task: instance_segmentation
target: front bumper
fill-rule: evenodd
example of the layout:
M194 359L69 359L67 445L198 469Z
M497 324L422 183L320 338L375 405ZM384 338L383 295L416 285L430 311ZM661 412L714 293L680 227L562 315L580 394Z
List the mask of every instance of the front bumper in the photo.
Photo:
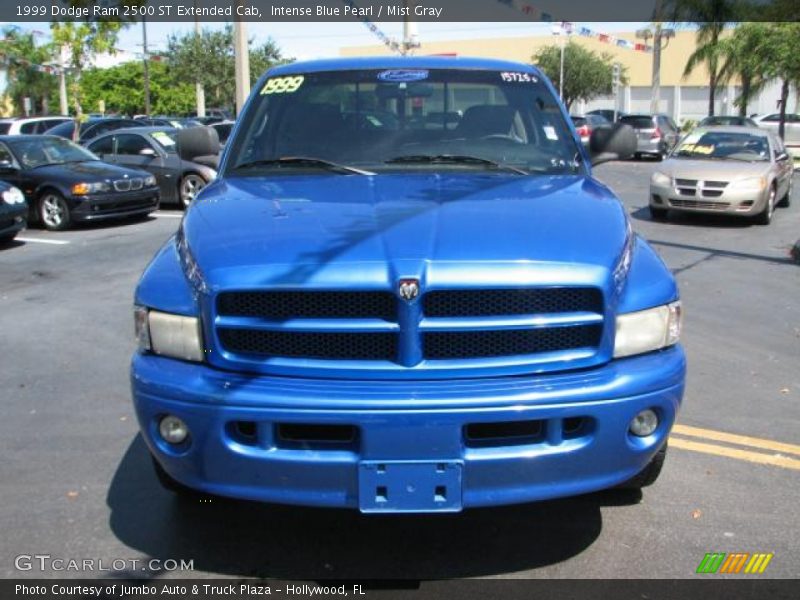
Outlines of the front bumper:
M699 190L692 194L682 194L677 187L656 185L651 183L649 201L650 207L681 211L707 213L719 213L746 216L752 216L761 213L766 206L768 195L768 190L738 190L730 183L719 196L710 197L705 195L709 192L715 193L717 190Z
M72 218L76 221L91 221L126 217L147 214L158 209L160 200L160 194L158 186L135 191L98 194L73 198Z
M679 345L656 353L618 360L596 369L554 375L445 381L337 381L242 375L147 354L135 354L131 374L133 398L143 436L153 455L172 477L187 486L213 494L275 503L369 509L364 502L363 469L377 463L439 462L460 469L461 478L458 502L447 509L519 503L580 494L615 486L641 471L665 442L683 397L685 367L683 349ZM467 426L541 421L542 427L537 436L476 441L467 436ZM301 425L350 427L357 433L352 439L330 444L281 438L282 428ZM189 442L173 448L158 435L158 422L166 413L181 417L191 430ZM627 430L633 416L645 408L653 408L661 418L657 430L647 438L635 438ZM236 423L252 424L244 436Z
M11 236L24 229L27 225L26 216L27 218L28 209L26 204L8 205L0 202L0 238Z

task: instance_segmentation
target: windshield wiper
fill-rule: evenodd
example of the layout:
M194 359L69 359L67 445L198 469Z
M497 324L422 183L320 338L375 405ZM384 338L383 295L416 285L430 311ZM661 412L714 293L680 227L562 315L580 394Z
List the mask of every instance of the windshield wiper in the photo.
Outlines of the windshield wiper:
M375 173L368 171L322 159L306 157L282 157L273 159L260 159L239 164L234 167L234 170L262 167L273 167L294 166L319 168L331 171L345 174L374 175Z
M459 155L449 154L429 155L419 154L417 155L408 155L398 156L385 161L388 164L418 163L433 164L466 164L481 165L513 172L523 175L529 175L529 172L519 168L487 159L469 155Z

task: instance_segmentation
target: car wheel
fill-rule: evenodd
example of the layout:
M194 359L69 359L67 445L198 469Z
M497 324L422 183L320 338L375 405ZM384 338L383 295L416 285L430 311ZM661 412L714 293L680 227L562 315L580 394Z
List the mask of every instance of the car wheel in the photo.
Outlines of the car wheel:
M755 222L760 225L769 225L771 222L775 205L776 189L774 185L769 189L770 190L766 205L762 212L755 216Z
M658 221L663 221L667 220L668 214L668 209L661 208L657 208L652 206L649 207L650 214L653 220Z
M181 203L184 208L188 207L194 200L197 195L206 185L206 181L200 176L193 173L189 173L182 178L179 188L179 194Z
M667 452L667 443L659 450L647 466L635 476L618 486L619 489L636 490L652 485L658 478L663 467Z
M67 229L71 222L71 215L69 207L66 201L58 192L52 191L48 191L43 194L38 203L38 217L46 229L53 231L59 231Z
M639 152L635 152L633 155L633 159L636 161L638 161L642 159L642 154Z
M791 202L791 197L793 189L793 180L791 179L785 195L780 201L777 206L781 207L786 208L790 206Z

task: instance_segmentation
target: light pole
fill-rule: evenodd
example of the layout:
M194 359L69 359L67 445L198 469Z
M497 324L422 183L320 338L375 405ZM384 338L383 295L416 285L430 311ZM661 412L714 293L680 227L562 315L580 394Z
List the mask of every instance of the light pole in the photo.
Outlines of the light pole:
M235 91L236 115L239 115L249 94L250 88L249 59L249 53L246 27L246 23L239 18L234 21L234 49L235 71ZM242 5L243 0L235 0L236 5Z
M661 22L655 22L653 31L649 28L636 31L636 37L640 39L644 39L646 44L651 37L653 41L653 56L651 86L651 101L650 110L651 114L655 114L659 112L660 97L660 79L661 51L667 47L670 39L674 37L675 33L674 29L663 28Z
M142 21L143 41L143 67L145 115L149 118L151 109L150 100L150 95L149 62L147 43L147 36L146 21L143 17Z
M564 97L563 92L564 71L565 51L565 37L571 34L571 24L561 22L563 23L552 27L551 30L552 34L560 37L560 58L559 81L559 95L562 101Z
M196 95L196 112L198 117L205 117L205 96L203 84L198 77L195 83ZM200 34L200 26L196 9L195 11L194 25L195 39L195 47L199 46ZM195 0L194 5L195 9L197 8Z

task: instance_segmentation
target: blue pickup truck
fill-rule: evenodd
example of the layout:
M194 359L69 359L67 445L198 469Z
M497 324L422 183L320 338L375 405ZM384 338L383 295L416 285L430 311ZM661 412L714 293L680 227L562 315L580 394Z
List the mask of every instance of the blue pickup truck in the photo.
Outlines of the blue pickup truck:
M136 414L160 480L168 489L277 503L350 508L366 512L445 512L569 496L616 486L644 487L657 478L684 389L685 356L678 342L682 314L675 280L652 248L634 233L619 198L591 175L592 164L633 154L636 136L626 125L596 130L584 149L550 82L533 66L502 61L443 57L385 57L299 62L270 69L257 83L226 147L216 180L203 190L144 273L135 294L135 321L139 347L132 360L131 381ZM214 141L197 127L185 145L195 153L212 154Z

